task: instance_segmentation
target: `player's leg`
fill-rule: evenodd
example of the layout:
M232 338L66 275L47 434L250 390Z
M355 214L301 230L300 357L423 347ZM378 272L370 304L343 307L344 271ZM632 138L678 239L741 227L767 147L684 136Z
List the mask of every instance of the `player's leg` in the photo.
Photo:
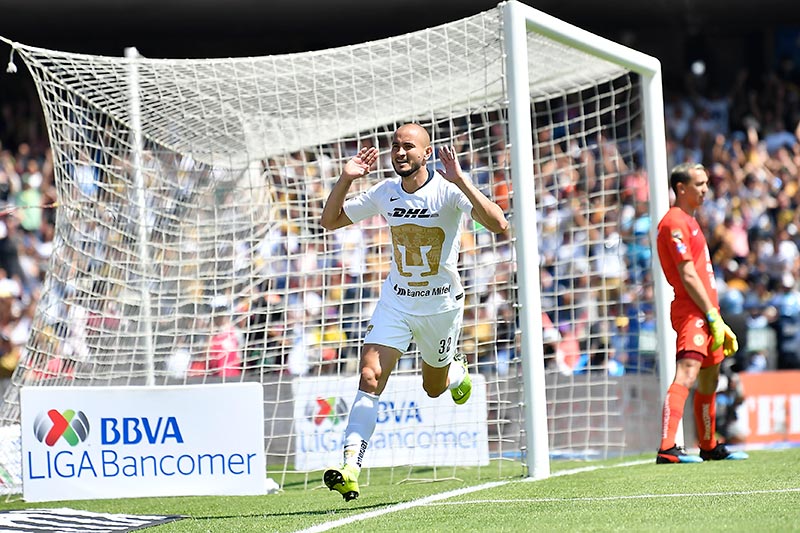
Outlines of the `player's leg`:
M701 366L702 353L682 349L677 356L676 370L675 377L667 392L662 411L662 429L660 446L657 455L657 464L703 462L698 456L688 455L682 447L677 446L675 440L678 427L683 416L685 404L688 397L690 388L694 385Z
M472 382L468 370L468 365L466 355L458 351L450 365L448 374L449 380L448 388L455 403L460 405L466 403L471 394L472 386Z
M421 371L423 382L423 388L428 396L434 398L440 396L443 392L447 390L449 381L448 377L449 365L442 367L434 367L423 360Z
M675 440L678 427L683 416L686 401L690 390L695 384L704 359L712 340L703 320L699 320L695 317L688 317L681 323L676 325L676 369L674 379L667 392L662 411L662 427L661 440L656 462L660 464L703 462L699 456L686 454L682 446L677 446Z
M693 409L700 450L711 450L717 445L715 434L716 430L716 389L718 384L720 365L715 364L704 367L699 371L695 393Z
M422 368L423 388L430 397L438 397L446 390L450 390L454 400L458 404L463 404L468 400L471 394L471 379L468 373L466 361L462 354L457 353L449 365L445 367L433 367L423 360Z
M700 449L700 457L704 460L741 460L750 457L743 451L729 451L724 443L718 442L716 438L716 392L719 380L720 366L719 362L712 362L709 366L705 366L699 371L696 390L694 397L694 413Z
M459 309L426 317L415 317L412 321L412 330L423 360L422 371L423 387L429 397L438 397L446 390L450 390L454 400L458 404L466 403L471 393L471 379L468 373L466 359L457 350L463 319L463 309Z
M378 398L385 388L387 381L399 358L403 353L399 350L386 346L374 344L364 344L361 360L361 377L359 387L348 417L348 423L344 433L344 463L360 471L365 451L375 429L378 412Z
M361 378L359 387L348 417L348 423L344 433L343 464L341 468L328 468L323 475L323 481L330 490L335 490L341 493L346 501L356 499L360 493L358 479L367 447L376 427L379 397L385 388L387 380L397 361L402 354L399 350L385 346L370 344L365 344L363 350L361 360Z
M379 304L373 316L367 331L360 361L360 378L359 387L349 413L347 426L344 433L343 456L343 466L327 469L323 475L323 481L328 488L341 493L345 500L349 501L359 496L358 476L360 472L364 455L376 426L379 396L383 391L390 375L400 357L411 341L411 332L402 317L394 311Z

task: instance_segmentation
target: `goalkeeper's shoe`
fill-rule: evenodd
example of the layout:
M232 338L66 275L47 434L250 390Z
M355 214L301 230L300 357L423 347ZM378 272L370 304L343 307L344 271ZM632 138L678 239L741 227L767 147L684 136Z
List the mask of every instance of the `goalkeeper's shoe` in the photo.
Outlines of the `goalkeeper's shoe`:
M456 353L453 360L453 364L461 364L463 367L465 372L464 377L460 385L452 389L451 392L452 397L455 403L460 405L466 403L471 394L472 384L468 369L467 361L465 355L460 353Z
M358 498L359 494L359 490L358 479L359 471L356 467L349 465L345 465L340 468L333 468L325 470L323 477L324 484L332 491L336 491L343 495L344 501L350 501Z
M700 463L704 461L700 456L687 454L684 448L676 445L666 450L658 450L657 455L656 464L689 463Z
M742 451L731 451L722 443L718 443L715 447L710 450L700 450L700 457L705 461L730 460L741 460L748 459L749 455Z

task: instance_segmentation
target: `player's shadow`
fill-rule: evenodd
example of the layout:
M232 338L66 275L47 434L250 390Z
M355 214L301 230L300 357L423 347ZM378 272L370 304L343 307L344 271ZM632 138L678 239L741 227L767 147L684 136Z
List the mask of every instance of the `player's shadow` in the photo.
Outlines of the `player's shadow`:
M347 507L309 511L278 512L231 515L199 516L185 516L194 520L212 520L229 519L283 517L304 516L325 516L341 514L343 516L350 514L354 511L362 511L389 507L393 503L387 502L364 505L353 505L348 503Z

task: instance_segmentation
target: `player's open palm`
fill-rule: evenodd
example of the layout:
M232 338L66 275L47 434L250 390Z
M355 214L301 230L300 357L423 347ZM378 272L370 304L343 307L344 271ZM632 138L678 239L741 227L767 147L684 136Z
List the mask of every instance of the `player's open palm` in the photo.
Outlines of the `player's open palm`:
M352 178L357 178L365 176L369 173L371 169L376 162L378 157L378 150L374 147L362 147L357 154L346 163L344 168L343 173Z
M439 160L443 166L442 175L448 181L456 183L464 179L464 177L455 149L451 146L442 146L439 150Z

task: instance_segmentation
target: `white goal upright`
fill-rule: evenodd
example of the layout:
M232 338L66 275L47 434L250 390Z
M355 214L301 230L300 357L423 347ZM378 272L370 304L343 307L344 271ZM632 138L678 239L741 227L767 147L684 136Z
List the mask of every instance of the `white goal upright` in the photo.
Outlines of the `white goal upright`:
M490 463L476 461L482 477L495 478L512 473L545 477L552 457L606 457L655 449L662 387L656 368L666 369L666 315L658 305L666 291L651 254L655 219L666 210L667 196L660 67L654 59L574 27L513 0L471 17L409 34L341 48L286 55L225 59L149 59L130 49L124 58L82 55L33 47L6 40L32 73L41 100L53 151L58 202L52 252L29 339L0 409L0 425L13 434L19 423L21 387L53 386L164 385L254 381L264 384L265 450L270 475L282 484L288 474L302 469L310 487L320 484L319 471L301 468L298 434L305 419L340 420L356 391L323 401L325 413L295 397L300 391L319 390L357 375L359 347L391 255L388 228L377 218L332 233L318 225L323 203L342 166L363 145L379 147L379 167L360 187L393 174L389 159L390 135L399 124L414 120L430 130L435 147L452 143L475 184L505 209L512 229L498 236L465 219L459 266L467 293L461 347L486 394L482 409ZM423 457L395 442L385 452L399 479L452 477L466 464ZM412 345L389 382L410 383L419 396L419 356ZM18 477L19 450L7 445L1 460L11 488Z

